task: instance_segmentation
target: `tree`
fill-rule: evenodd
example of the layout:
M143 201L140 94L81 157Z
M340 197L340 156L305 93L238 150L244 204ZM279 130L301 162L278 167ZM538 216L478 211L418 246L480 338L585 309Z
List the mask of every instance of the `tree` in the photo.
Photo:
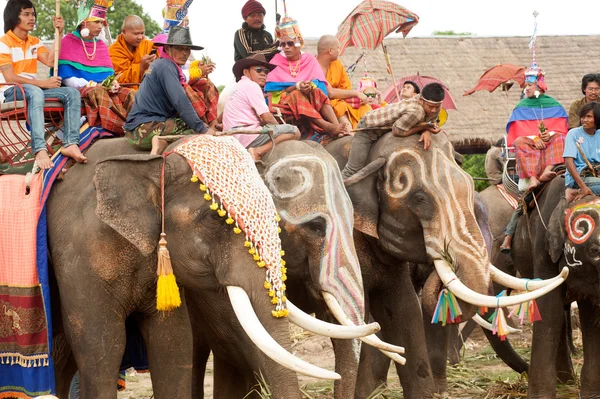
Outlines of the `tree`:
M107 15L111 36L115 39L120 32L123 21L127 15L137 15L141 17L145 24L146 36L151 38L160 33L161 29L160 25L144 12L142 6L133 0L115 0L112 6L108 11ZM44 40L50 40L54 39L54 31L51 16L55 15L55 0L36 0L35 5L38 17L36 29L34 30L33 35ZM65 33L71 32L76 29L77 19L77 12L75 6L75 0L68 2L61 0L61 14L65 21Z
M462 166L465 171L470 175L475 178L486 178L485 167L485 154L473 154L471 155L464 155ZM486 180L474 180L475 190L479 192L483 190L489 186L489 182Z
M456 32L453 30L448 30L446 31L434 31L433 34L435 36L471 36L474 35L470 32Z

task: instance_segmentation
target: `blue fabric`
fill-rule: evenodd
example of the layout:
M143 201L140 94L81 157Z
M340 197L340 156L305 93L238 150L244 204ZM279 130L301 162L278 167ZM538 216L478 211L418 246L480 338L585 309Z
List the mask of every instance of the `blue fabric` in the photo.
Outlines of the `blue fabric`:
M559 106L553 106L555 107L541 108L527 108L529 107L515 108L513 111L509 120L507 124L507 131L509 125L513 122L523 120L532 120L534 121L539 120L539 121L548 119L553 118L567 118L568 116L566 112L563 107Z
M103 81L108 77L114 74L114 71L95 72L91 72L77 68L72 65L66 64L62 64L58 66L58 75L64 79L74 77L82 78L89 81L93 81L99 83Z
M592 163L600 163L600 130L597 130L593 136L586 133L582 127L578 127L570 130L566 136L565 141L563 157L573 158L576 168L579 173L587 166L576 145L577 141L587 158ZM571 187L576 183L567 169L565 176L565 184L567 187Z
M267 82L264 91L267 92L281 91L286 89L297 84L294 82ZM311 81L328 96L327 86L326 83L316 79Z

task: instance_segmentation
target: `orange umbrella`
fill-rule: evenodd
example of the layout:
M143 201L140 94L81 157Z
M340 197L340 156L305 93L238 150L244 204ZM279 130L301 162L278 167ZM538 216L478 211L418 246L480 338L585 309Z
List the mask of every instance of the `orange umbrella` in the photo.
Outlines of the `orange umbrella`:
M484 90L491 92L498 88L502 84L512 81L518 83L520 87L524 87L525 78L524 74L526 67L509 64L499 64L485 71L483 75L479 79L475 87L465 92L463 96L472 95L475 91ZM504 86L508 90L513 84Z

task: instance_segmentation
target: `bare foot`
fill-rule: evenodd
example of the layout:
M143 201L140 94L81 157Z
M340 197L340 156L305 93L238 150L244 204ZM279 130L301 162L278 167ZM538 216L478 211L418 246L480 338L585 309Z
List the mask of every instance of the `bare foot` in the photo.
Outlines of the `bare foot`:
M344 123L332 123L330 128L329 131L331 137L336 138L343 136L348 133L347 125Z
M169 144L167 140L161 140L158 135L157 135L152 138L152 148L150 154L153 155L162 155L165 150L168 146L168 144Z
M565 193L565 197L568 203L572 202L578 194L580 190L571 188L566 188Z
M254 161L257 161L261 159L262 157L262 155L257 152L256 148L247 148L248 151L252 157Z
M40 169L45 170L52 168L54 165L49 156L46 150L40 150L35 156L35 160Z
M557 176L556 172L550 171L552 170L546 170L548 171L544 171L540 176L539 180L542 182L546 182L551 180Z
M538 178L534 176L529 177L530 181L528 187L529 192L530 191L534 189L540 185L541 183L539 179L538 181Z
M87 157L84 156L80 150L78 145L69 145L69 146L61 148L61 152L64 156L69 157L73 159L78 163L87 163Z

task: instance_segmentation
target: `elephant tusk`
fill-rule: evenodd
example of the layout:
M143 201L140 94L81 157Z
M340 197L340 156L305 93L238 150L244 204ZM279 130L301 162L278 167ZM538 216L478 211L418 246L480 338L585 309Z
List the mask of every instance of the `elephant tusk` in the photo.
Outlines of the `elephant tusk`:
M313 365L291 354L284 348L279 345L275 340L266 330L257 317L247 294L242 288L235 286L227 286L227 291L236 316L245 332L255 345L266 355L279 364L291 370L304 375L322 379L330 379L337 380L342 378L339 374Z
M493 327L492 324L487 321L482 317L478 314L477 314L471 318L478 324L478 325L487 330L492 331L493 331ZM516 329L507 325L507 332L509 333L513 333L522 332L522 330L520 329Z
M444 285L457 297L467 303L478 306L493 307L493 308L511 306L526 302L540 297L546 294L563 283L568 275L568 268L564 267L559 278L544 287L534 291L512 296L507 296L499 297L484 295L474 291L469 288L460 281L454 272L444 260L436 259L434 263L437 272Z
M397 363L404 365L406 363L406 359L398 355L406 353L403 347L393 345L382 341L376 335L372 334L373 335L366 336L359 339L366 344L370 345L378 349ZM348 317L343 310L334 296L327 292L322 292L325 301L333 315L337 319L339 323L345 326L356 326Z
M316 334L332 338L343 339L354 339L374 334L380 330L380 325L377 323L366 324L357 326L344 326L323 321L309 315L294 305L289 300L286 302L289 313L288 318L291 322L304 329L312 332Z
M505 287L520 291L534 291L551 284L560 279L566 280L568 274L568 268L564 267L560 274L553 278L545 280L530 280L517 278L504 272L490 264L491 277L493 281L502 285Z

